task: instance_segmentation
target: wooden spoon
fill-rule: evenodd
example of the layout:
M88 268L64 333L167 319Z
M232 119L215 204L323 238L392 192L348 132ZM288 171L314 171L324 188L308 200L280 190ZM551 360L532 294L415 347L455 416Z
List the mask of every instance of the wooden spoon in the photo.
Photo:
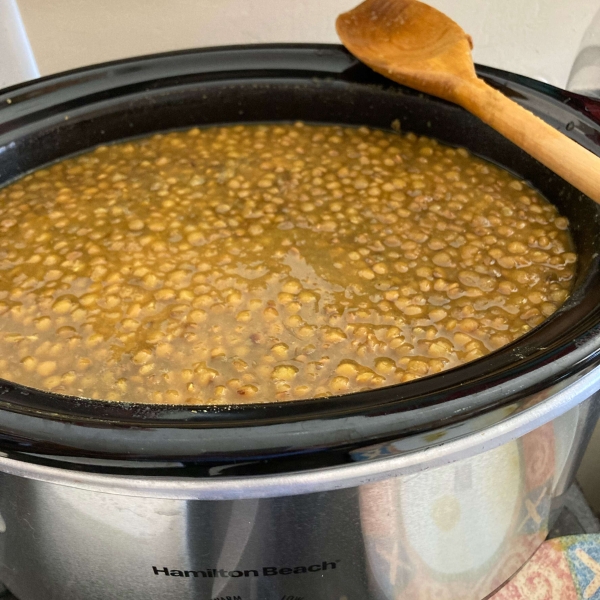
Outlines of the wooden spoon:
M590 152L496 90L477 77L471 56L472 40L455 22L439 11L416 0L367 0L355 8L339 16L336 23L338 35L348 50L374 70L399 83L458 104L477 116L592 199L600 204L600 158Z

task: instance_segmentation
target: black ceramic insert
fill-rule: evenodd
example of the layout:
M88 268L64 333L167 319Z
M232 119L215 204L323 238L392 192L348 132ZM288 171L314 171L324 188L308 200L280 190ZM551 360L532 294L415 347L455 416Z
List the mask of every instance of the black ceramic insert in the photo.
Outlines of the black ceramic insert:
M43 165L102 144L159 131L227 123L293 121L362 125L389 130L397 118L403 130L428 135L453 145L462 146L509 169L534 185L570 219L580 261L575 291L567 304L547 321L516 342L484 358L437 375L396 386L334 398L282 403L214 407L119 404L49 394L0 380L0 450L118 458L224 461L250 456L259 459L328 453L331 463L343 461L349 449L419 431L440 427L524 398L600 362L600 278L598 272L600 249L600 207L471 115L455 105L406 89L372 72L337 45L268 45L209 49L150 56L101 65L41 79L0 92L0 186ZM477 72L491 84L595 153L600 151L600 104L529 79L480 66ZM511 381L527 372L527 386L511 386Z

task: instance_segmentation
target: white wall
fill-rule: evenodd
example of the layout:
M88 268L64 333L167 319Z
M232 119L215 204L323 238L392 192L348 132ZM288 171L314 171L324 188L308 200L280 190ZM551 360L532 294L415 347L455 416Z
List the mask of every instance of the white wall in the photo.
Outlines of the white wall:
M79 66L123 57L182 48L224 44L297 41L337 42L334 26L335 15L357 4L356 0L39 0L17 0L42 74L46 74ZM473 36L475 44L474 57L478 62L528 75L564 87L584 30L599 6L598 0L430 0L431 4L446 12Z
M16 2L16 0L0 0L0 89L28 79L39 77L39 73L34 59Z

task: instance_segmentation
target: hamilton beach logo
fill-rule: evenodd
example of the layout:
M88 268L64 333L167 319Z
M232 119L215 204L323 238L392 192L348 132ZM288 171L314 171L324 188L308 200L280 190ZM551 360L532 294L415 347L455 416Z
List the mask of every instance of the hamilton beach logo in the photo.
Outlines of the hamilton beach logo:
M269 566L258 569L238 570L231 570L212 568L194 570L172 569L168 567L162 567L152 566L153 573L157 576L193 578L237 578L266 577L280 575L304 574L335 570L340 560L323 562L306 566L284 567Z

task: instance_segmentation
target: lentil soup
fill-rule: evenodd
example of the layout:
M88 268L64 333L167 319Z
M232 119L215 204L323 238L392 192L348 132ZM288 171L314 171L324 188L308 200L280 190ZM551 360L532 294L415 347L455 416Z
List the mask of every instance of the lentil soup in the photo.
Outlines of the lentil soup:
M471 361L515 340L548 317L567 299L577 263L565 218L532 188L490 163L427 138L375 130L298 124L292 125L245 125L170 133L100 148L31 174L0 190L0 377L36 388L88 398L144 403L229 404L293 400L346 393L405 382Z

